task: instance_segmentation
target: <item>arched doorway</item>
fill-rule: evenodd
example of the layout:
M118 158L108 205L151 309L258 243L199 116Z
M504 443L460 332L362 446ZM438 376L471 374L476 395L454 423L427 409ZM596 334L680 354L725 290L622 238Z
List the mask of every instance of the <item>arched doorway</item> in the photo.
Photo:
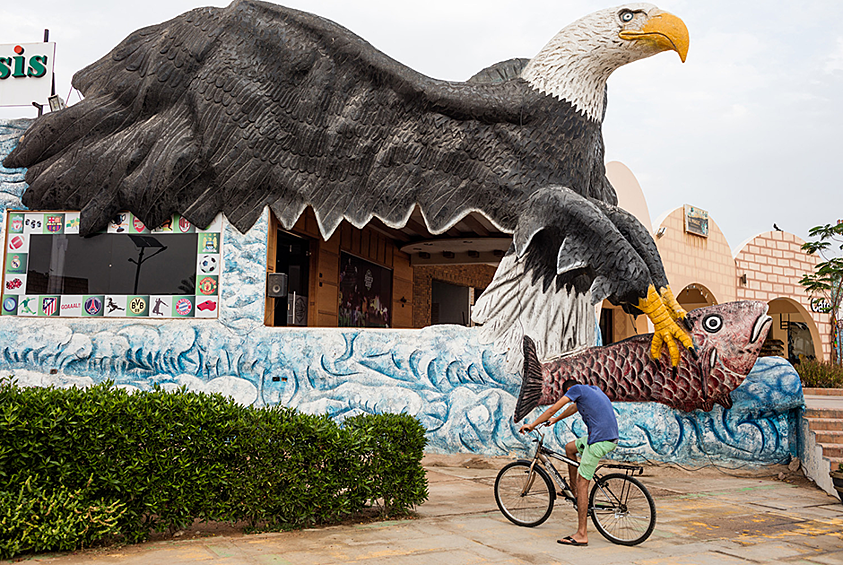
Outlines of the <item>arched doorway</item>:
M792 364L797 364L803 358L815 358L822 359L821 340L816 324L802 304L790 298L780 297L770 301L768 313L773 319L771 328L760 355L776 355L787 358Z
M701 284L697 283L693 283L686 286L676 297L678 303L688 311L717 304L719 304L715 296L708 288Z

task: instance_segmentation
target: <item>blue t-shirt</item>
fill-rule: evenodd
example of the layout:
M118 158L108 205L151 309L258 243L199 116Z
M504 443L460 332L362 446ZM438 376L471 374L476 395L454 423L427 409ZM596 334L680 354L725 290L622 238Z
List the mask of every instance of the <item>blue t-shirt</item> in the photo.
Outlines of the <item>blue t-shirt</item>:
M603 441L612 441L617 440L619 436L617 420L611 402L604 392L594 385L584 385L578 384L569 388L565 394L576 406L588 430L588 445Z

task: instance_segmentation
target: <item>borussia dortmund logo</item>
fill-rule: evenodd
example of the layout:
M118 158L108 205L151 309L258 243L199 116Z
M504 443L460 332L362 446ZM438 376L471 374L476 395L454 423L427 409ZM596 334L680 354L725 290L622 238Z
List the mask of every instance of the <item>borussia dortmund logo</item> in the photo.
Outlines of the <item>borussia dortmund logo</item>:
M136 315L142 314L145 310L147 305L145 300L140 297L134 297L129 304L129 308L132 313Z

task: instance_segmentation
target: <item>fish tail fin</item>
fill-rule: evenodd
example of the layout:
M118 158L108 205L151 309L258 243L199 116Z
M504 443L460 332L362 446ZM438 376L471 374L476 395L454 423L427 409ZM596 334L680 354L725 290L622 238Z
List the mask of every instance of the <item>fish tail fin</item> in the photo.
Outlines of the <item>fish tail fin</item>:
M514 414L514 421L518 422L537 406L541 397L543 381L541 364L538 359L535 344L532 339L525 335L523 339L523 356L524 360L522 372L522 383Z

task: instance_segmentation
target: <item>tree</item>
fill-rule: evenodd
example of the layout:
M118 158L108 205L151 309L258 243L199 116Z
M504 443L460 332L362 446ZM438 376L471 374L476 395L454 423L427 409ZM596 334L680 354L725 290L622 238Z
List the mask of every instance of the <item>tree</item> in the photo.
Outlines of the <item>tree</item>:
M824 259L816 265L814 273L804 275L800 281L812 298L812 306L814 310L831 314L832 362L840 364L839 333L839 325L838 321L841 304L843 297L843 259L840 255L843 250L843 220L839 220L835 225L829 224L815 227L809 230L809 236L813 240L802 245L802 249L810 254L817 253Z

